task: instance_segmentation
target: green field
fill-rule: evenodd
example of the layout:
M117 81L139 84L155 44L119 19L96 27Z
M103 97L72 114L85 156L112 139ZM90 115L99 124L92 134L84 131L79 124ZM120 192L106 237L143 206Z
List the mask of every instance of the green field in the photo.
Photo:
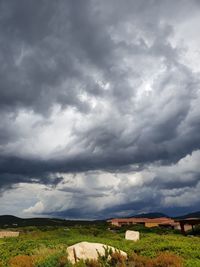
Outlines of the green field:
M180 256L183 260L184 266L191 267L200 267L200 237L188 236L183 236L170 230L149 230L140 228L141 240L136 242L128 241L124 239L125 228L115 231L108 229L108 225L102 223L94 225L76 225L68 227L28 227L15 229L21 232L19 237L13 238L0 239L0 266L23 266L21 265L11 265L12 260L11 259L19 255L28 255L36 259L34 266L43 267L66 266L59 263L61 258L65 259L67 246L83 241L98 242L113 246L117 248L125 251L130 255L134 252L139 255L145 256L153 258L163 252L169 252ZM29 267L28 263L27 265L22 265Z

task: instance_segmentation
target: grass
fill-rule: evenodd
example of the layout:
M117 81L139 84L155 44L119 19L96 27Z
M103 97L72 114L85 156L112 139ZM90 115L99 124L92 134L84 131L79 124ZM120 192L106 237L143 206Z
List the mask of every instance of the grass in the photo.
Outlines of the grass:
M171 253L181 257L186 267L200 267L200 237L183 236L170 230L159 230L161 229L150 230L140 227L141 239L140 241L136 242L129 241L124 239L124 235L126 228L122 228L118 231L114 231L108 230L108 225L101 223L103 224L85 226L77 225L66 228L67 227L33 227L19 228L20 236L16 238L12 238L0 239L0 266L7 267L23 266L21 265L16 265L14 261L20 261L19 257L30 256L30 266L46 267L63 266L55 264L63 257L66 257L66 250L67 246L83 241L98 242L113 246L126 252L130 255L135 252L138 255L153 258L157 256L161 253ZM21 261L24 260L27 258L21 258Z

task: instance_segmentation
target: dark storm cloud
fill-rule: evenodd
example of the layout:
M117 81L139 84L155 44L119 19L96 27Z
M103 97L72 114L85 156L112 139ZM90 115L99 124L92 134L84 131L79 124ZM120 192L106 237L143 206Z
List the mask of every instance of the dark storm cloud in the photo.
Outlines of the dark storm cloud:
M53 212L49 213L45 213L45 212L43 213L44 215L64 218L81 219L81 218L84 219L98 219L102 219L98 216L95 218L96 217L91 217L92 213L86 210L82 210L79 208L72 208L74 209L70 209L65 211L57 211L56 213L56 211L52 213Z
M112 1L51 1L43 0L38 2L31 0L23 0L19 2L2 0L0 4L0 94L0 187L4 190L20 183L40 183L57 185L63 181L63 177L50 179L60 173L79 173L99 170L114 173L128 173L133 170L140 171L147 170L151 165L167 167L156 172L152 181L146 181L145 185L158 190L194 188L199 182L199 173L196 166L185 173L173 171L169 173L171 166L193 152L200 150L199 90L200 82L198 72L184 62L184 54L191 42L185 32L185 43L179 41L179 27L185 23L194 29L188 9L198 15L199 9L197 1L158 1L154 0ZM141 199L142 191L138 200L127 199L125 203L102 210L102 215L112 211L116 212L135 205L135 211L148 204L149 198ZM67 187L59 190L67 193L80 192L82 197L89 197L89 193L83 190ZM60 137L57 132L61 124L63 128L63 133L69 131L61 145L58 141ZM106 190L91 192L90 197L104 197ZM67 212L73 217L81 210L74 207ZM62 112L66 112L66 122L57 123ZM152 203L159 203L163 196L157 195L151 199ZM41 138L38 138L46 131L54 137L48 142L48 134ZM55 142L53 149L47 149Z
M155 197L149 197L148 195L148 198L143 199L136 201L124 204L116 205L113 206L113 207L103 210L103 214L105 214L108 216L113 213L114 214L116 214L120 212L121 211L123 211L131 213L134 211L136 213L141 210L145 208L143 207L149 207L149 202L151 202L151 204L154 208L156 211L159 207L159 204L158 206L159 200L159 196Z
M188 187L196 187L200 179L200 173L198 172L196 173L194 172L182 174L184 176L182 177L180 177L180 176L176 174L167 173L167 172L163 175L160 176L162 177L155 177L152 183L151 181L148 186L156 188L159 190L162 189L172 189ZM184 177L184 179L182 178Z
M79 218L86 219L94 219L92 220L99 219L106 219L120 217L120 213L122 217L138 215L138 214L153 212L161 212L169 216L180 216L189 212L199 210L199 204L191 206L188 210L188 206L182 207L173 207L165 208L161 207L158 205L152 206L145 210L144 207L148 207L149 202L143 201L144 202L137 203L138 202L130 203L126 205L121 205L117 206L113 205L113 207L109 209L102 210L102 212L98 213L93 212L86 210L88 209L82 209L76 208L58 212L45 213L45 212L42 214L49 216L60 217L70 219L68 218L77 219L81 219ZM121 212L123 209L124 213L122 214ZM157 201L156 203L153 204L157 204ZM150 201L152 201L151 198Z
M52 105L58 103L64 106L67 105L76 107L82 111L87 110L88 107L78 100L78 94L83 90L88 90L92 93L99 94L98 86L90 78L88 74L85 74L80 70L78 65L87 64L87 62L91 62L97 65L102 61L102 67L106 67L103 63L105 57L109 61L112 45L112 41L103 29L103 25L99 25L94 19L95 13L90 9L91 3L88 1L84 2L78 1L75 4L74 1L60 2L56 4L55 2L41 1L39 4L33 1L23 1L17 4L15 1L1 1L1 52L1 98L0 103L2 108L9 108L12 110L15 108L23 107L32 109L37 112L45 113L51 109ZM65 82L64 88L61 84Z
M53 178L53 179L48 176L48 173L47 175L43 175L39 177L35 177L31 175L28 175L30 176L9 173L3 173L1 174L0 175L0 193L3 192L7 191L6 190L15 188L16 185L20 183L28 183L45 184L51 188L52 188L62 181L64 179L61 177L57 177Z
M1 71L1 107L4 108L24 107L33 109L37 112L45 113L56 103L74 106L82 111L88 108L77 97L81 90L85 90L92 94L99 95L101 91L89 73L85 73L81 70L79 65L89 64L100 69L114 84L112 94L118 105L118 100L127 101L132 93L132 89L128 85L126 80L127 74L118 68L120 58L117 54L119 49L125 49L132 53L145 55L151 53L163 56L168 60L175 60L176 55L176 51L166 42L166 38L169 34L168 26L158 27L158 21L154 21L151 27L153 34L157 38L151 47L143 47L142 42L138 44L130 45L124 42L118 43L113 41L106 27L114 27L116 18L112 21L108 21L108 26L104 22L104 10L95 10L95 5L90 1L83 2L79 1L62 1L57 4L53 2L41 1L40 5L32 1L21 1L20 5L13 1L1 1L1 52L1 62L2 66ZM129 3L130 7L136 12L141 9L144 3L136 1L134 5ZM149 31L149 26L147 21L144 25L144 31ZM121 9L121 4L119 1L115 8L119 12ZM140 16L136 16L136 23L141 23ZM150 21L154 15L150 13ZM64 89L61 84L65 82Z

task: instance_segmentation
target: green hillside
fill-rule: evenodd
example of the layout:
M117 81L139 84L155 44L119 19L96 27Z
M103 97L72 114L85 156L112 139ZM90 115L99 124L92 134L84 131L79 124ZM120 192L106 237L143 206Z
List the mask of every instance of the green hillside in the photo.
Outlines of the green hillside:
M1 267L30 267L58 267L71 266L67 261L66 248L70 245L83 241L98 242L113 246L128 253L129 257L136 257L138 262L146 260L150 260L160 255L165 259L171 257L174 259L180 259L183 261L183 265L177 265L175 266L196 267L200 266L200 238L197 236L182 236L179 232L175 232L171 230L155 228L156 229L147 229L140 226L140 228L132 226L129 229L139 230L141 234L141 239L136 242L125 240L124 235L127 228L125 227L119 229L111 228L105 223L99 223L97 224L93 222L87 225L76 224L76 226L60 227L55 226L25 227L20 227L16 229L20 232L20 236L16 238L12 238L0 239L0 259ZM90 265L78 265L79 267L84 266L93 267ZM140 266L145 267L148 265L130 265L133 266ZM18 265L12 265L13 261L18 263ZM107 266L122 266L120 265L104 265ZM21 265L21 262L25 261L25 265ZM170 265L159 265L164 267L165 266L170 267Z

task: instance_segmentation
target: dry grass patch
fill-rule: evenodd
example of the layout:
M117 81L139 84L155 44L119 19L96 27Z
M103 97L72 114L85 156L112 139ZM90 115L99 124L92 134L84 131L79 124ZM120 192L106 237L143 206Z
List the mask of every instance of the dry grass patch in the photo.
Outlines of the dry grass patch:
M169 253L161 253L160 255L155 258L152 259L147 257L134 254L130 256L128 262L128 266L135 267L183 267L183 263L182 258L181 258L176 255Z
M32 257L31 256L23 255L20 255L16 256L10 259L9 264L10 267L34 267L34 262Z

